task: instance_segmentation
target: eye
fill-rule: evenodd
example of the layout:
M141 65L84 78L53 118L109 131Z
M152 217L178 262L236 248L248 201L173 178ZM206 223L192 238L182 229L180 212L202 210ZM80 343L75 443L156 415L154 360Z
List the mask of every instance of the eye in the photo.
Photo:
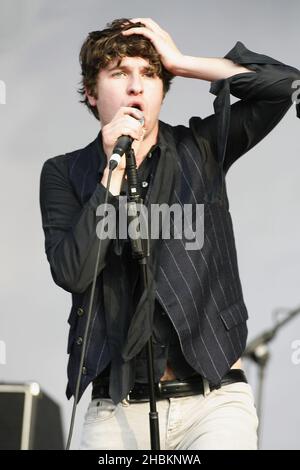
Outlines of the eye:
M126 72L122 71L118 71L120 72L116 72L111 75L113 76L117 76L121 74L124 74Z
M149 72L145 72L145 75L149 77L154 77L156 75L154 71L147 71Z

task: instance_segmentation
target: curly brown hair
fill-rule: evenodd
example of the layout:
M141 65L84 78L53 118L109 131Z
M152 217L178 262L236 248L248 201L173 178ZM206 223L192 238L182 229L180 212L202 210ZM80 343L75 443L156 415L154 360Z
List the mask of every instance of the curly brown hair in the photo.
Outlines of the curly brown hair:
M85 104L95 117L99 120L99 114L96 106L91 106L86 95L86 91L97 99L97 93L96 89L98 74L100 70L108 66L109 63L116 58L120 58L118 65L124 57L141 57L148 60L153 72L163 81L163 98L169 90L174 75L167 71L161 61L158 53L150 40L141 35L134 34L127 37L122 35L121 31L127 29L144 26L142 23L131 23L130 19L122 18L108 23L106 29L90 32L82 45L79 58L80 60L82 78L80 82L81 86L77 91L84 97L80 102Z

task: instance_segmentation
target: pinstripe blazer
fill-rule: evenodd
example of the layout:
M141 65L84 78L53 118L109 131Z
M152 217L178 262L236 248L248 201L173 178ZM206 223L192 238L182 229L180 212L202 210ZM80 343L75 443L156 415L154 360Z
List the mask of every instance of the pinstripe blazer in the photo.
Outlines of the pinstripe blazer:
M242 354L246 344L248 315L244 300L239 276L234 236L227 195L225 176L230 166L268 134L282 118L292 104L292 82L300 77L300 71L269 57L249 51L240 41L225 57L250 68L252 72L240 74L211 83L210 92L216 95L214 103L215 113L204 119L192 116L188 126L171 126L159 120L158 142L161 152L151 192L149 203L166 202L161 200L161 187L169 187L169 201L184 204L204 203L204 244L200 250L186 250L184 240L172 239L161 241L155 269L155 296L169 316L179 336L183 353L191 366L215 385ZM41 174L40 199L45 239L45 247L53 278L58 285L72 293L72 307L69 319L70 329L68 345L69 359L67 396L74 394L76 377L78 372L81 341L83 334L98 241L95 231L97 206L104 202L105 190L99 182L106 162L100 135L86 148L46 160ZM115 378L114 386L109 392L116 403L126 396L135 378L129 376L129 383L121 379L126 374L130 374L130 365L134 357L128 353L126 362L122 355L130 326L130 295L122 280L126 279L126 267L120 266L118 254L109 241L104 241L99 268L99 274L92 314L92 322L82 376L80 396L91 381L112 361L123 366L121 375ZM241 99L230 106L230 93ZM108 201L117 206L117 198L110 196ZM297 116L300 117L300 108L297 104Z

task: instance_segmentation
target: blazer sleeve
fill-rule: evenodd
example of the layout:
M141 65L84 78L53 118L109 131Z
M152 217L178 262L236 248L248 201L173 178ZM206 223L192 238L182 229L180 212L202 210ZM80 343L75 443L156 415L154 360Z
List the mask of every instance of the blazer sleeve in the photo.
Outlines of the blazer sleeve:
M49 159L45 162L42 169L40 181L40 204L45 241L45 249L54 282L70 293L83 293L92 282L99 244L99 239L96 232L96 226L100 219L96 214L97 207L105 202L106 188L99 182L94 192L88 201L83 205L79 202L74 192L68 177L66 156L60 156ZM107 238L102 240L98 273L99 275L105 265L105 257L111 240ZM118 199L109 193L108 203L114 205L117 209Z
M210 92L215 95L214 106L215 113L203 119L194 116L190 120L190 126L197 140L205 149L209 149L225 173L234 162L264 138L279 122L292 105L296 87L300 85L300 70L265 55L256 53L247 49L243 43L239 41L224 57L248 68L252 71L234 75L228 78L215 81L211 83ZM230 105L230 94L241 99ZM296 114L300 119L300 105L299 102L296 106Z

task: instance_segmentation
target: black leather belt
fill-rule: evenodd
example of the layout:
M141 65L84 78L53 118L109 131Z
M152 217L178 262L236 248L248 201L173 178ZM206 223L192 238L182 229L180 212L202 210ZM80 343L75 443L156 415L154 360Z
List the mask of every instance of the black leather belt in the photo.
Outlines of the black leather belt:
M163 381L155 384L155 395L157 400L175 397L181 397L199 394L204 394L204 383L201 375L196 375L184 380ZM240 369L230 369L228 373L223 377L218 385L210 385L210 390L218 389L222 386L237 382L243 382L247 383L247 380L244 371ZM105 398L110 398L109 393L109 378L102 378L100 379L95 379L93 383L92 399ZM130 392L127 398L128 401L149 401L149 393L148 384L138 383L136 382L133 389Z

